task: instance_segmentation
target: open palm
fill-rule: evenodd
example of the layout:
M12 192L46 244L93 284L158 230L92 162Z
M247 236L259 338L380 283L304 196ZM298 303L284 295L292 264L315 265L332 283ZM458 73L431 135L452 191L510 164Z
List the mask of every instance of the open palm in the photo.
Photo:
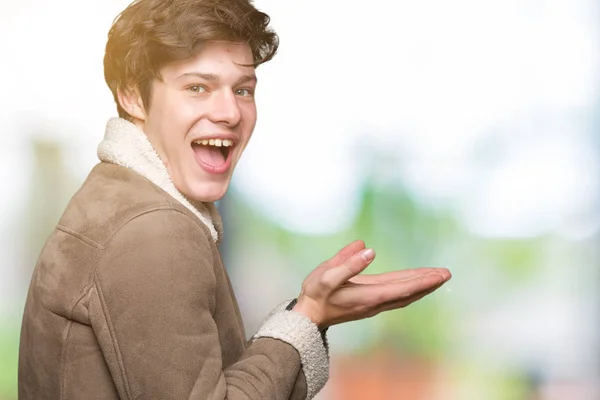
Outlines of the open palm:
M323 263L309 274L303 283L301 292L294 310L307 316L322 329L340 323L371 317L385 311L405 307L431 293L451 278L450 272L445 268L417 268L370 275L361 274L375 258L374 250L366 249L363 241L358 240L351 243L338 252L335 256Z

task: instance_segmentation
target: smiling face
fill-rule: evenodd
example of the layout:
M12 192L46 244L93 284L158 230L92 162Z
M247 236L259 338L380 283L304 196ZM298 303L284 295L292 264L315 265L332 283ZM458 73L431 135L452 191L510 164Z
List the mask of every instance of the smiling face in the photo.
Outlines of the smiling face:
M254 60L250 48L244 44L228 42L207 42L196 56L187 60L169 64L160 70L162 79L153 81L150 107L144 107L140 97L135 91L128 94L119 92L119 103L133 118L133 122L144 131L167 169L176 188L187 197L195 201L212 202L221 199L226 193L234 170L254 130L257 116L254 94L256 87L255 68L241 65L252 65Z

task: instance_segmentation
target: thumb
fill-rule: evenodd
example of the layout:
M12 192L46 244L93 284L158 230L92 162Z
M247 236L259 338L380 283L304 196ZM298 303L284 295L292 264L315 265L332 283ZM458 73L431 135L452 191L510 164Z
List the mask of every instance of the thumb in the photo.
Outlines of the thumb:
M348 258L344 263L339 266L328 269L321 275L320 283L331 290L337 288L346 282L351 278L362 272L372 262L375 257L375 253L373 249L368 248L361 251Z

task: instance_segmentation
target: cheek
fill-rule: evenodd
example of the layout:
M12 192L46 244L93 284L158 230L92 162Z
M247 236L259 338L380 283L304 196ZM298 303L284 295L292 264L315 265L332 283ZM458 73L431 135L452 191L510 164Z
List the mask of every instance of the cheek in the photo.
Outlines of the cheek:
M168 103L165 103L162 109L161 115L159 116L161 129L164 134L164 139L169 141L168 146L173 147L180 146L183 140L187 139L189 132L197 121L192 108L180 102L172 102Z
M245 128L250 130L250 135L256 124L257 118L257 111L256 106L257 105L254 104L250 105L246 106L248 107L241 107L242 112L243 116L243 120L245 125Z
M179 124L183 121L189 118L189 116L193 113L194 107L193 101L186 97L181 93L174 90L164 90L159 96L155 96L153 106L151 111L156 111L156 114L164 124Z

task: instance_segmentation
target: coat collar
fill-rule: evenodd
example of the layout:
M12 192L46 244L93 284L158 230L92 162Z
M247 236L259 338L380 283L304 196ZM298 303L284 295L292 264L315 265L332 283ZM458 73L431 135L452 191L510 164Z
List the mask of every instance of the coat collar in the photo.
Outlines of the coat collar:
M101 161L119 165L130 169L144 177L166 192L186 207L207 226L214 241L218 243L222 235L222 222L214 203L204 203L191 201L176 189L168 173L167 169L143 131L134 124L122 118L115 117L108 120L104 138L98 146L97 155Z

